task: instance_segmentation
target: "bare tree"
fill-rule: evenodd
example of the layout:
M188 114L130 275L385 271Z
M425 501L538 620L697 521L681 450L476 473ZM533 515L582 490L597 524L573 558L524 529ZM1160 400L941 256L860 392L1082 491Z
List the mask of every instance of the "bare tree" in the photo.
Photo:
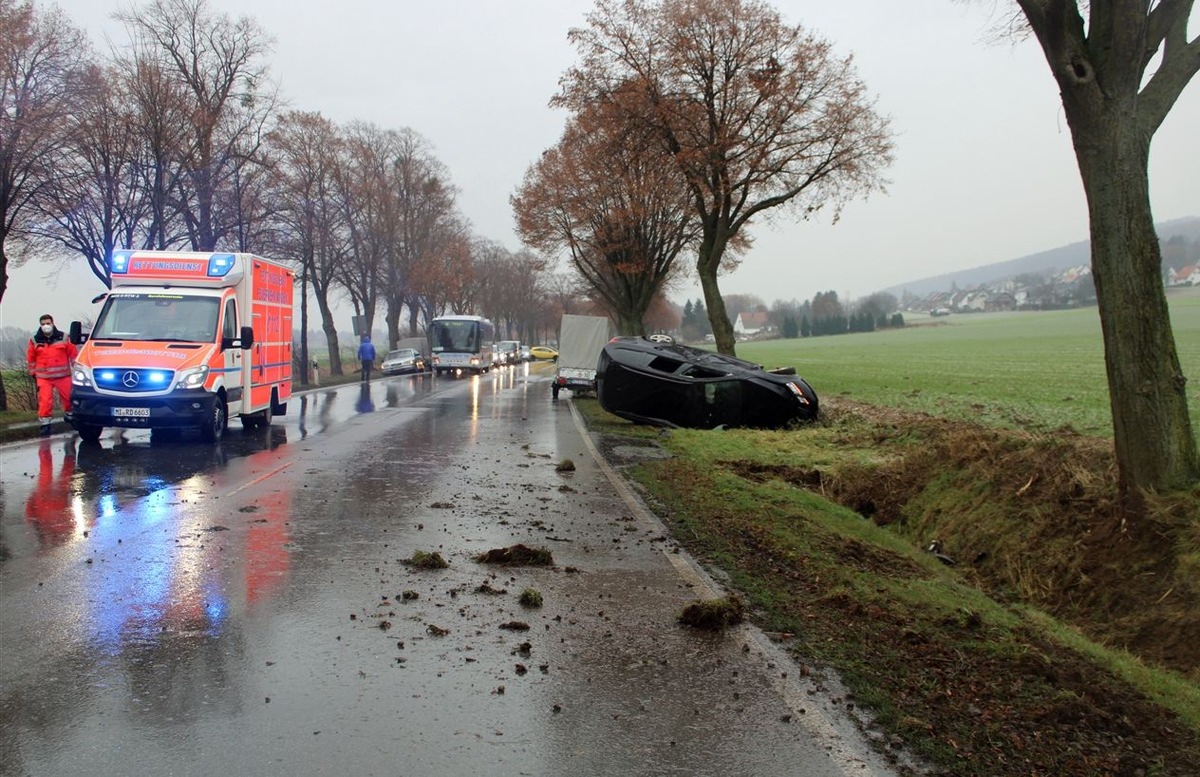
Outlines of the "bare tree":
M221 244L237 251L252 253L270 253L273 237L271 223L277 206L272 191L273 169L279 162L273 156L273 150L266 141L272 130L265 125L259 125L243 136L231 151L238 157L231 167L228 182L217 190L213 211L222 215L221 221L229 227L221 230L226 236ZM280 255L280 259L287 259L287 255Z
M581 54L581 62L565 74L556 104L578 111L592 102L610 104L631 122L656 135L687 182L702 232L695 263L720 352L734 354L734 339L717 283L717 273L731 240L756 217L768 217L772 209L788 204L806 216L828 205L836 213L847 200L882 188L881 169L892 161L888 122L875 112L849 58L836 59L829 44L800 28L785 25L776 11L757 0L600 0L586 27L571 30L570 37Z
M395 349L400 337L400 319L404 306L408 305L410 311L409 332L415 334L421 307L414 292L413 275L418 265L424 262L438 263L442 260L438 248L442 228L454 212L456 191L450 183L447 169L434 155L428 142L412 130L405 129L397 132L395 154L392 162L390 195L395 198L396 232L385 263L387 276L384 288L387 307L386 320L390 347Z
M1200 68L1200 37L1186 37L1194 0L1090 0L1017 0L1058 84L1088 204L1093 271L1102 327L1120 485L1124 496L1135 503L1142 490L1187 489L1200 479L1200 459L1189 416L1184 376L1178 356L1161 276L1161 256L1149 196L1148 163L1151 140L1186 86Z
M0 0L0 173L0 300L7 288L10 241L29 237L29 226L38 218L37 197L53 180L55 163L70 140L70 120L80 94L80 77L88 65L89 48L83 35L60 10L40 10L28 3Z
M121 90L127 97L131 110L131 124L140 141L140 147L135 158L135 168L139 170L147 197L148 218L141 228L141 247L163 249L180 243L185 236L175 201L175 193L185 172L184 160L187 147L187 102L182 85L173 80L161 64L151 59L146 52L135 49L130 55L117 55L114 61L122 76Z
M529 245L553 256L565 251L590 294L603 303L623 335L645 334L645 318L652 302L676 272L675 259L694 236L696 221L690 206L690 193L685 181L663 155L658 145L602 111L590 106L569 124L558 144L547 152L527 171L524 182L512 201L520 237Z
M439 315L450 313L470 313L477 298L480 285L476 270L475 255L476 250L467 223L458 218L449 218L440 224L431 247L431 256L438 256L438 261L422 261L414 268L413 275L414 296L419 299L427 321Z
M475 249L475 271L480 294L475 305L481 313L496 323L498 335L501 339L508 339L517 335L525 328L541 294L539 280L546 267L546 261L539 255L526 249L513 253L496 242L479 240Z
M271 41L257 23L246 16L235 20L212 11L206 0L154 0L141 8L120 10L115 17L124 23L132 40L132 54L125 59L127 72L146 88L147 98L154 94L167 98L159 104L148 98L144 106L153 115L170 110L176 129L172 129L166 120L148 120L158 137L168 132L160 151L166 158L157 161L178 164L177 176L164 169L154 173L165 178L162 193L173 192L175 205L193 250L213 250L219 242L237 238L237 209L221 208L221 188L231 186L233 174L257 151L265 123L275 107L276 90L262 61L270 51ZM229 197L227 204L239 201L237 197Z
M497 326L498 331L508 335L508 316L512 311L514 295L512 291L512 253L498 242L481 238L474 241L472 248L472 256L475 269L476 287L480 290L486 289L488 293L475 295L469 303L471 307L460 312L467 313L477 313L493 321Z
M142 231L150 220L149 193L140 163L143 141L137 130L138 118L116 71L93 67L80 77L85 92L79 96L71 122L70 142L57 157L53 182L44 187L37 200L43 216L36 229L44 237L58 242L72 253L83 256L92 274L108 287L112 286L108 259L115 248L131 248L145 235Z
M78 96L79 77L88 61L89 49L81 32L58 10L44 11L14 0L0 0L0 300L7 289L9 250L14 241L27 242L31 220L37 218L36 200L42 188L50 184L54 176L53 164L69 139L69 119ZM0 378L0 410L7 409L7 396Z
M389 252L395 243L397 223L394 199L390 193L394 138L392 134L368 123L355 122L344 128L341 158L337 170L338 199L348 231L348 254L343 257L338 276L340 285L349 293L356 316L363 316L366 329L359 334L368 335L372 329Z
M342 375L337 328L333 313L333 299L341 259L348 251L348 228L336 194L342 139L333 123L316 113L291 112L283 116L269 140L278 163L273 168L274 182L272 188L278 200L272 221L276 224L273 253L294 259L300 264L301 296L301 364L308 365L310 360L307 338L308 320L308 287L312 286L329 354L331 375Z

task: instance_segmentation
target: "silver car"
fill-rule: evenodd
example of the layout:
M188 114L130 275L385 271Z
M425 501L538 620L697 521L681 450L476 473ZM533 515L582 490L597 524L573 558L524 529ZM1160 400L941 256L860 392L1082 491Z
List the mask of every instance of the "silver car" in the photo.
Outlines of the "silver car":
M405 348L395 350L388 353L381 365L381 371L386 375L394 375L421 372L426 370L425 358L416 349Z

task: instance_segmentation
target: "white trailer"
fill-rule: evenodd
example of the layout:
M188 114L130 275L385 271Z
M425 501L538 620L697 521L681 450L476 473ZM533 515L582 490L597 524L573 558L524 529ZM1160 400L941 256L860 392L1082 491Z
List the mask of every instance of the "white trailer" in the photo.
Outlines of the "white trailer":
M560 389L567 388L577 395L584 395L595 391L597 366L602 350L611 337L609 320L603 317L568 315L562 317L560 331L557 368L552 387L552 396L557 399Z

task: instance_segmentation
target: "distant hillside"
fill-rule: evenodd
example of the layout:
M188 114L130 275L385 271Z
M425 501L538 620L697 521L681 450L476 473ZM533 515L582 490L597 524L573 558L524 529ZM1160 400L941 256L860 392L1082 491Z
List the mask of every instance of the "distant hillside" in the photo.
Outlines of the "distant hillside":
M1046 273L1083 265L1090 265L1090 241L1082 241L1046 251L1007 261L922 279L891 287L883 290L899 297L905 292L921 297L932 292L948 290L955 286L961 289L1002 280L1026 273ZM1188 243L1200 241L1200 217L1190 217L1160 223L1156 229L1163 243L1178 235Z

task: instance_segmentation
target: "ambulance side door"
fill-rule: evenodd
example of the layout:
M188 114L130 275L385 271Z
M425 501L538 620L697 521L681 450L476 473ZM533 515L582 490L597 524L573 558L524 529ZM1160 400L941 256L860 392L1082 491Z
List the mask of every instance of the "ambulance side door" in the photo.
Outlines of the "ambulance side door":
M239 346L224 348L222 356L224 362L226 391L229 402L228 412L232 418L239 412L244 412L245 404L249 398L246 394L246 379L243 364L245 358L243 349ZM238 341L240 334L240 325L235 295L230 295L224 299L221 338L223 343Z

